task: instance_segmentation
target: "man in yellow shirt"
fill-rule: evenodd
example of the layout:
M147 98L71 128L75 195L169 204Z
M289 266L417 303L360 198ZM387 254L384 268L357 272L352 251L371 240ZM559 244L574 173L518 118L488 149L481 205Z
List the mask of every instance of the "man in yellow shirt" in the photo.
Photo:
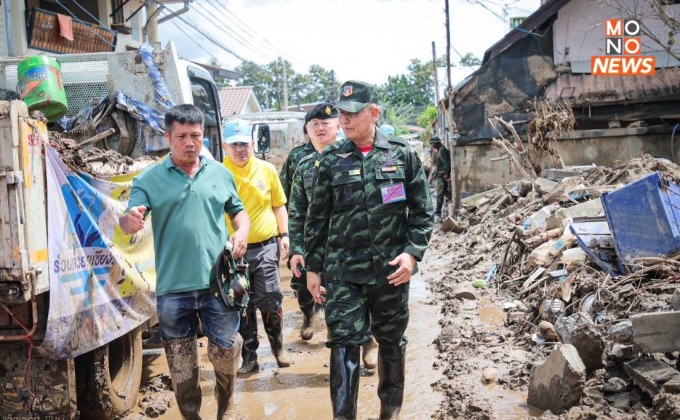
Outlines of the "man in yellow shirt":
M251 299L248 307L241 319L240 333L244 341L242 352L243 363L238 372L243 375L259 370L256 351L259 346L257 334L257 308L261 313L264 327L279 368L291 365L283 344L282 327L282 296L279 272L279 258L286 258L289 250L288 219L285 194L276 170L272 164L254 157L254 143L251 137L249 125L243 121L236 121L222 144L226 153L224 164L234 176L238 194L251 221L251 225L245 257L249 264L251 287ZM227 219L229 230L233 230L229 220Z

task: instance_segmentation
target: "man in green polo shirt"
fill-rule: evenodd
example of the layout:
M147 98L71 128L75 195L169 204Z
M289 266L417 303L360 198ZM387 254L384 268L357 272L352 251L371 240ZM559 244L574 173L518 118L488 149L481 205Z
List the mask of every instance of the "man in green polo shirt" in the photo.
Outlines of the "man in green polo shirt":
M241 258L246 250L250 221L237 194L233 176L221 163L199 157L202 143L204 118L201 110L192 105L177 105L165 114L165 135L171 153L144 171L134 179L128 207L119 221L121 229L127 234L135 234L146 227L145 216L150 213L153 233L157 279L157 310L161 334L180 412L185 419L200 419L201 393L196 343L199 317L205 335L209 338L208 355L215 371L218 418L222 418L228 409L233 392L242 341L238 333L240 316L237 311L230 311L220 298L210 293L209 284L210 269L230 237L224 219L225 212L229 215L235 228L232 240L234 257Z

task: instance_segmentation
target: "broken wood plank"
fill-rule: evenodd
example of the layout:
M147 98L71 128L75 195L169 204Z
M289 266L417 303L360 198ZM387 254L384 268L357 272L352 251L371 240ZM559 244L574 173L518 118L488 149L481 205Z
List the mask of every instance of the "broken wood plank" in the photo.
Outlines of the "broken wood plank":
M631 316L633 331L633 341L641 347L643 351L648 353L665 352L671 352L680 350L680 312L672 311L670 312L661 312L641 314Z

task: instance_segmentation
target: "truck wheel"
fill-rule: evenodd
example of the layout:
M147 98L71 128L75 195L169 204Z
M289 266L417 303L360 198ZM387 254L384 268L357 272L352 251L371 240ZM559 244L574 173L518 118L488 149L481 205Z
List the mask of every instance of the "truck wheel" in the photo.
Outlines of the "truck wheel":
M129 333L91 352L76 359L77 384L78 388L78 405L82 412L92 418L101 418L116 419L121 417L135 405L139 391L143 362L141 330L137 328Z

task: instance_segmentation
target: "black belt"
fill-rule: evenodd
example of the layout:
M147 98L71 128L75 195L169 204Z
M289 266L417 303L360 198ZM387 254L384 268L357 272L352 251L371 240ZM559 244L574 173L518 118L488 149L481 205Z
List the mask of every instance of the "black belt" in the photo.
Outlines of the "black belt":
M263 247L272 243L278 242L276 236L271 238L264 241L254 243L250 243L247 245L247 249L252 250L250 249L255 249Z

